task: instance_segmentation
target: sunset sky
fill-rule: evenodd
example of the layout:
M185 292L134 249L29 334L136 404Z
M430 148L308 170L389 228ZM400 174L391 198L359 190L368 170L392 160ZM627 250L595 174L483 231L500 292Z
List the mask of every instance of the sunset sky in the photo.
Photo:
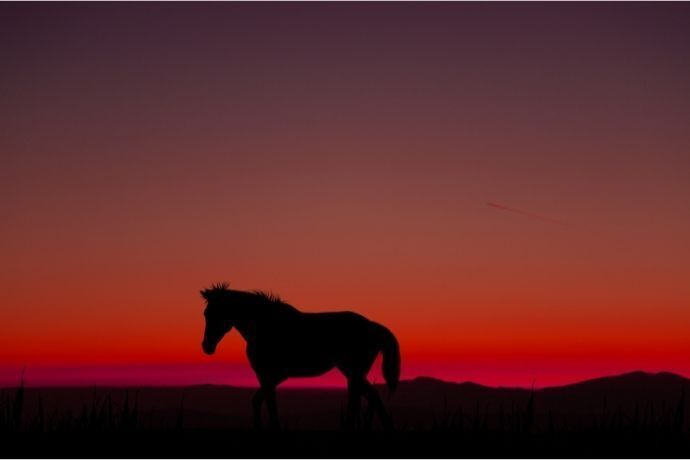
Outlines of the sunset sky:
M0 385L17 384L23 367L28 384L254 384L238 333L226 337L213 357L203 355L200 345L204 324L201 288L226 279L234 288L272 290L303 311L352 309L388 326L401 342L404 379L420 375L495 385L550 385L633 370L690 372L690 4L451 3L231 4L1 4L0 9ZM303 384L342 384L335 374Z

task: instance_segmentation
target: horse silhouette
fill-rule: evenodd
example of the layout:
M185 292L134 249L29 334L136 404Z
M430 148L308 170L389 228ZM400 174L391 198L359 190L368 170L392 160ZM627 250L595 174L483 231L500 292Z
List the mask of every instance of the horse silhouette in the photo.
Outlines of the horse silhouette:
M354 428L359 416L359 403L362 396L368 401L368 420L376 413L385 429L393 429L392 419L386 411L377 391L367 380L367 375L380 351L382 355L382 373L390 391L396 388L400 374L400 354L397 339L387 328L353 312L305 313L282 301L278 296L260 291L242 291L230 289L228 283L220 283L200 292L206 301L204 338L202 344L203 351L210 355L214 353L219 342L234 326L245 340L247 356L261 386L253 397L252 404L255 427L261 427L261 409L265 401L268 409L271 427L278 428L279 424L276 402L276 387L288 378L318 376L336 367L346 377L348 385L348 400L345 422L347 428Z

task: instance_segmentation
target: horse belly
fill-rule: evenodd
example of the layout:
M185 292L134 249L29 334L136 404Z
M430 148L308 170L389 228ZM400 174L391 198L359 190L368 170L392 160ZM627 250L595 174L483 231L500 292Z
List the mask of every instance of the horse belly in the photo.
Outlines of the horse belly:
M282 351L282 360L286 373L290 376L300 376L304 377L320 375L332 369L335 365L336 360L334 354L329 350L332 348L321 343L316 342L307 344L299 343L286 344Z
M281 340L262 346L258 344L254 347L248 347L247 353L253 368L257 373L277 375L284 377L309 377L321 375L335 367L336 358L330 347L316 341L312 342L304 337L297 339L285 337Z

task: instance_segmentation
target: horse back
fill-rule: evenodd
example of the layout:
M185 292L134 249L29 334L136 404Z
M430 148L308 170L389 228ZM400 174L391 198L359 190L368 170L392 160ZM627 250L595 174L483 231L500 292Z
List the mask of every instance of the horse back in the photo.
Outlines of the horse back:
M362 315L353 312L345 311L338 312L310 313L301 313L290 320L283 321L282 333L292 336L313 337L323 336L327 343L331 339L338 339L341 335L350 336L353 334L360 333L372 323Z

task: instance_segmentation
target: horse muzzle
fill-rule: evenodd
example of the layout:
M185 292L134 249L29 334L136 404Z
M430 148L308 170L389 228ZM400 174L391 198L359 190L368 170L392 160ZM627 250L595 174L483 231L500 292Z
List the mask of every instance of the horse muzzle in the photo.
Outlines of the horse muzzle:
M216 349L216 345L203 341L202 344L202 348L205 354L210 355L214 353Z

